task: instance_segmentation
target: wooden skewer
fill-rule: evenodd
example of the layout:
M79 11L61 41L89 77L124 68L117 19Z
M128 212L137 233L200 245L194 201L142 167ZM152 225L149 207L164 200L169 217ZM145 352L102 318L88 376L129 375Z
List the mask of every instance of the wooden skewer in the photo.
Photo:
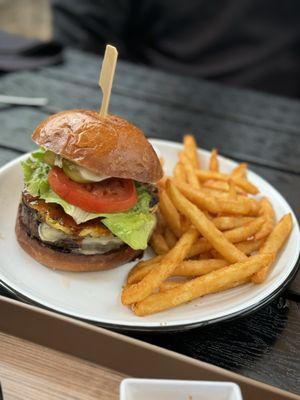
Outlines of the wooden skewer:
M99 78L99 85L102 91L103 96L102 101L101 107L99 112L101 117L105 117L107 115L110 98L112 86L116 65L118 54L117 49L113 46L107 44L102 65Z

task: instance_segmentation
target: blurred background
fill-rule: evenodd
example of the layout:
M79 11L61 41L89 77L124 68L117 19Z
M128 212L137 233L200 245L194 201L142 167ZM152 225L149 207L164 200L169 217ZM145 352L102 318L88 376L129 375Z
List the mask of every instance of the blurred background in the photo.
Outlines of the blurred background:
M45 41L54 40L64 46L74 47L101 55L106 42L116 45L122 58L135 63L145 64L158 69L220 82L233 86L250 88L269 93L292 97L300 97L300 4L299 0L188 0L184 2L176 0L10 0L0 0L0 29L5 32L13 33ZM7 36L2 36L2 42L8 42Z
M44 40L48 40L52 38L52 30L51 11L50 0L0 0L0 29L12 33L23 35L29 37L35 37Z

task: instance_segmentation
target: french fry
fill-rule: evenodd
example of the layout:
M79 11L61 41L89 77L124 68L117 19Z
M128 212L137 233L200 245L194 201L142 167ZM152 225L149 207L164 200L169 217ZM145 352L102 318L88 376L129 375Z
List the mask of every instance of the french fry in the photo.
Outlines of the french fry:
M200 253L198 257L198 260L202 260L200 261L207 260L215 257L212 257L212 250L214 249L212 249L206 252ZM220 259L222 258L219 254L214 258L218 258Z
M157 222L155 230L155 232L162 234L163 234L164 231L166 227L166 223L163 216L161 214L159 210L157 212Z
M253 236L260 228L264 222L264 218L260 217L255 219L249 223L243 226L239 227L223 232L224 237L230 242L236 244L237 249L242 252L248 254L241 250L238 245L239 242L244 242L248 238ZM200 238L192 247L188 257L193 257L200 254L210 251L213 247L206 238ZM219 251L218 253L222 255Z
M258 240L263 238L269 235L272 231L274 227L275 221L275 213L272 205L268 199L264 197L261 201L261 209L259 214L263 216L265 218L265 222L259 231L256 234L254 238Z
M209 164L209 170L212 171L218 172L219 170L218 154L218 150L214 148L211 152L211 154Z
M209 219L207 219L203 212L181 194L179 190L168 180L166 184L167 185L167 189L175 206L181 213L185 215L190 219L192 223L199 231L208 241L224 258L230 262L235 262L244 260L246 258L245 254L238 250L215 226Z
M214 214L222 213L238 215L257 215L260 209L260 203L255 199L253 199L242 196L236 200L230 200L222 198L221 200L215 197L202 192L201 190L197 190L191 187L187 183L179 181L173 178L171 180L185 197L195 204L200 208L205 209Z
M159 290L161 292L165 292L169 290L179 286L182 285L188 281L189 280L177 281L170 281L166 280L168 281L163 282L160 287ZM224 291L241 285L248 282L249 280L249 278L243 281L238 281L232 284L233 283L228 284L227 286L223 286L221 289L216 291L215 293L219 292L220 291Z
M127 277L127 285L130 285L134 283L138 282L144 278L151 270L155 264L157 264L163 259L163 255L158 255L160 256L157 256L147 260L143 260L137 263L129 273Z
M162 292L167 292L171 290L172 289L177 288L188 282L188 280L184 281L166 281L161 284L159 291ZM240 286L248 282L249 282L249 278L244 279L246 280L240 281L239 281L225 285L211 293L216 293L230 289ZM132 308L134 312L134 305ZM145 316L143 315L138 315L141 316ZM174 306L169 307L170 308Z
M220 180L213 180L209 179L203 182L203 190L204 188L213 190L213 193L220 192L229 192L229 190L230 186L229 186L228 182ZM240 188L238 187L236 187L237 194L242 195L246 195L246 192Z
M256 194L259 193L258 188L253 184L246 179L234 176L230 178L233 182L243 190L248 193L252 194Z
M168 228L166 228L164 235L164 237L170 249L173 248L177 241L177 238L173 232Z
M259 192L258 191L257 187L250 182L244 178L240 178L239 176L234 176L217 172L211 171L201 170L197 170L196 173L200 181L204 181L208 179L214 179L228 182L230 179L238 186L248 193L252 194L256 194Z
M220 212L220 206L218 200L212 196L207 196L206 194L199 190L197 190L193 188L188 184L184 182L179 181L176 179L171 179L171 180L176 186L180 191L182 193L190 200L201 208L203 208L213 213L217 213Z
M183 152L181 152L180 155L180 160L184 168L187 182L189 184L193 187L197 189L201 188L200 187L200 184L195 172L195 170L192 164L192 160Z
M286 241L292 229L292 218L290 214L285 215L275 226L275 213L271 203L267 198L259 200L250 195L258 193L258 189L247 178L247 163L241 163L229 173L221 173L219 165L218 152L215 148L211 152L208 170L200 169L196 143L193 135L185 135L183 149L173 171L173 177L164 176L158 183L160 201L157 227L151 238L150 244L158 255L148 260L137 263L127 276L127 282L123 289L121 298L124 305L130 305L136 315L142 316L165 310L204 295L226 290L248 282L263 283L278 253Z
M220 199L219 202L220 213L225 214L243 215L250 216L255 216L258 214L259 210L259 204L257 200L255 199L245 197L241 197L236 200L224 199Z
M186 181L186 177L183 165L179 162L177 162L173 171L173 173L174 177L180 181L184 182Z
M223 191L214 189L204 186L206 183L205 181L203 186L202 184L201 191L202 192L210 196L218 197L220 198L224 198L224 197L228 198L228 192ZM221 182L227 184L225 185L229 185L225 182L221 181L213 181L216 182Z
M190 227L190 222L185 216L181 215L180 216L181 226L182 232L186 232Z
M263 238L259 240L253 239L249 240L243 241L242 242L236 243L236 247L245 254L248 255L250 255L254 252L259 250L262 246L264 242Z
M272 258L269 263L268 263L252 276L252 282L258 284L264 282L267 276L272 263L276 258L280 250L286 241L292 229L292 219L291 214L287 214L280 219L260 250L259 254L271 254Z
M228 198L231 200L236 200L237 198L237 192L236 187L233 181L231 180L229 180L229 187Z
M177 266L172 275L173 276L190 277L203 275L217 269L222 268L228 264L227 260L217 259L206 259L204 260L191 260L183 261ZM152 270L155 265L159 264L162 259L159 255L154 262L150 263L149 260L138 263L130 273L127 279L127 284L131 284L136 283L140 281Z
M160 285L159 291L162 292L164 292L168 290L172 289L181 285L186 282L184 281L167 281L169 280L165 281Z
M231 177L233 177L246 178L247 168L248 167L247 163L241 163L236 167L235 167L231 173Z
M261 228L265 221L264 217L259 217L248 223L239 227L224 232L224 236L231 242L233 243L237 243L245 240L248 238L253 236Z
M226 191L217 190L202 186L200 189L203 192L209 195L216 197L218 201L229 200L234 200L239 201L239 200L243 201L243 200L247 199L246 202L250 200L251 203L254 199L256 203L260 202L256 199L247 196L249 195L244 192L245 193L240 193L239 194L238 189L235 185L234 192L234 199L233 196L233 190L232 188L229 192L229 185L227 193ZM222 182L228 185L227 182L219 181L214 181L217 182Z
M238 282L242 281L242 282L269 263L273 257L269 254L261 254L259 255L253 256L235 264L228 266L191 280L165 292L153 294L134 305L132 308L135 314L139 316L143 316L162 311L167 309L187 302L202 296L232 287Z
M167 253L169 251L169 247L162 234L158 233L159 232L154 232L150 240L150 244L153 249L155 253L159 255Z
M207 259L203 260L189 260L181 262L175 270L173 274L175 276L185 276L187 277L204 275L210 272L224 267L230 264L226 260L218 259Z
M184 233L173 248L165 256L160 262L161 263L155 265L153 269L139 282L125 287L122 292L122 303L128 305L142 300L158 289L163 281L173 274L173 272L177 266L187 255L196 239L198 238L199 234L195 228L191 227L188 231Z
M264 243L264 239L257 240L255 239L250 239L252 240L247 240L236 243L235 244L237 248L245 254L249 256L250 255L252 255L252 253L256 252L261 248ZM211 254L214 258L218 258L220 257L219 254L214 250L210 250Z
M165 184L167 179L167 177L165 174L156 184L157 187L162 190L165 188Z
M217 228L223 231L239 227L253 221L255 219L252 217L239 217L227 216L223 216L221 217L217 217L213 219L213 222Z
M197 145L195 139L192 135L184 135L183 141L184 145L184 151L190 160L194 168L196 168L196 169L200 167L200 163L197 152Z
M181 227L180 216L177 210L170 199L166 191L164 190L159 193L159 201L160 199L159 207L160 211L164 218L168 226L172 231L178 238L181 236L182 231Z
M212 247L208 241L206 239L202 238L201 238L193 245L188 255L189 258L194 257L207 252L211 250L212 248Z

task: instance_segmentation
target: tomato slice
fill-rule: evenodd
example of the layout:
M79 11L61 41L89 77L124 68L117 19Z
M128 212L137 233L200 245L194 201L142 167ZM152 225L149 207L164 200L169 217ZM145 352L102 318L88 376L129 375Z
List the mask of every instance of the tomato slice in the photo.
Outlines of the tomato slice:
M112 178L107 179L101 182L89 183L85 184L76 182L67 177L61 168L53 167L48 174L48 178L50 186L55 193L70 204L77 206L86 211L96 213L109 213L125 211L133 207L137 202L137 195L135 186L133 181L128 179Z

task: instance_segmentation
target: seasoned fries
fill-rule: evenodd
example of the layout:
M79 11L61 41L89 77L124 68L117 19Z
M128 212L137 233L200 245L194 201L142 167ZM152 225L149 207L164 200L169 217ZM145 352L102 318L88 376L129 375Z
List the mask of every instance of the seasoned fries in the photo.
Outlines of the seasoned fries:
M253 217L240 217L224 216L222 217L217 217L213 219L213 221L216 227L222 231L231 229L239 227L244 225L255 220L254 219Z
M214 194L215 194L219 191L220 192L229 192L230 188L230 184L229 186L228 182L219 180L212 180L210 179L203 182L203 188L210 189L209 191ZM246 192L240 188L236 186L236 190L238 194L241 194L246 195Z
M175 234L167 227L165 230L164 237L168 246L170 249L174 247L177 241L177 238Z
M158 289L162 282L172 275L173 272L177 266L187 255L194 242L198 238L199 234L195 228L191 227L186 233L184 233L174 247L163 258L160 263L155 265L153 269L139 282L125 287L122 293L122 304L131 304L143 300L157 289Z
M193 188L185 182L178 181L177 179L171 179L171 180L185 197L195 204L201 209L203 209L215 214L221 213L239 215L252 215L256 216L260 209L260 203L255 199L250 198L243 196L238 197L236 200L232 200L227 197L223 197L220 199L206 193L201 190L197 190Z
M264 197L261 201L261 208L260 215L261 215L265 218L265 222L260 230L256 234L254 238L258 240L263 238L269 235L272 231L274 227L275 221L275 213L272 205L268 199Z
M247 163L242 163L233 169L233 170L231 174L231 177L236 177L245 178L246 176L247 166L248 168Z
M192 203L184 197L174 185L169 181L166 184L172 200L178 210L184 215L190 219L192 223L199 231L218 252L226 259L231 262L235 262L244 260L246 258L245 254L239 251L215 226L205 215L205 214Z
M263 217L259 217L245 225L238 227L228 231L224 232L224 236L231 242L233 243L237 243L243 241L257 233L257 232L263 224L264 224L265 220Z
M164 237L160 233L156 232L154 232L151 238L151 242L150 240L151 245L156 253L157 254L164 254L168 252L169 248L169 247Z
M157 255L151 259L137 263L129 273L122 294L122 303L129 306L137 316L145 316L171 308L205 295L222 291L244 284L260 284L266 280L270 269L280 250L287 240L292 229L292 217L288 213L276 224L273 206L268 198L254 197L259 191L247 177L247 163L241 163L229 173L223 173L220 169L217 149L213 149L208 160L208 169L203 169L197 153L197 146L193 135L185 135L183 149L180 153L171 177L165 176L159 183L159 207L157 227L152 236L150 244Z
M140 302L131 306L136 315L143 316L164 310L181 304L202 296L232 287L237 282L244 281L260 269L269 263L272 259L272 255L268 254L259 254L243 261L217 270L179 285L172 289L151 295Z
M178 181L185 182L186 177L183 165L179 162L178 161L173 171L173 174L174 176Z
M247 255L251 255L254 252L258 251L262 246L264 242L263 238L259 240L251 239L252 240L248 240L237 243L236 245L238 249Z
M195 172L191 159L183 152L181 152L180 155L180 160L182 164L185 171L186 177L187 182L193 187L197 189L201 188L200 187L200 184Z
M160 211L170 229L178 238L180 237L182 232L181 225L180 216L165 190L161 191L159 196L160 204Z
M286 241L291 231L292 227L292 219L290 214L287 214L279 221L264 244L260 250L260 254L271 254L272 258L268 264L257 272L257 273L252 276L252 281L256 283L261 283L265 280L272 262L276 258L278 253Z
M213 258L214 259L192 260L182 261L175 269L171 276L193 277L203 275L212 271L223 267L229 264L226 260ZM139 262L136 266L130 273L127 280L127 284L137 283L143 279L155 265L159 263L162 259L158 257L154 258L152 262L148 262L151 260L143 261Z
M197 145L194 136L190 135L185 135L183 140L184 146L184 150L187 156L190 160L194 168L196 169L200 167L200 164L197 152Z
M218 172L201 170L197 170L196 173L198 177L201 181L204 181L208 179L213 179L217 180L226 181L232 180L235 184L245 191L251 194L257 194L258 190L255 185L254 185L250 182L244 178L241 178L240 176L223 174Z
M218 156L218 151L217 149L213 149L211 153L211 155L209 163L209 170L212 171L218 172L219 171L219 167Z

